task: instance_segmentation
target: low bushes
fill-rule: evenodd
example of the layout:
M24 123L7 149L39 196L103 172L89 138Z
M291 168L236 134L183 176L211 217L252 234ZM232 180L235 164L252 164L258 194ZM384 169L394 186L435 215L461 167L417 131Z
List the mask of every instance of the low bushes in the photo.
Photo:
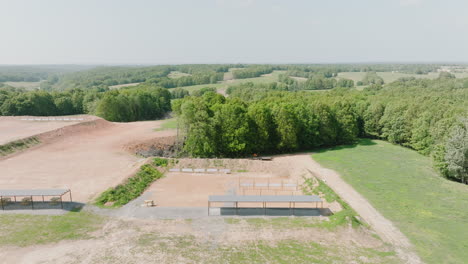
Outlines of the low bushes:
M0 156L5 156L13 153L20 150L28 148L41 142L35 137L31 137L29 138L17 140L3 145L0 145Z
M152 164L157 167L167 167L168 163L168 160L164 158L154 158Z
M100 206L106 206L119 207L126 204L141 195L148 186L154 181L162 177L164 175L155 167L159 166L164 167L167 165L167 160L160 158L155 158L152 164L146 164L141 167L139 171L133 176L129 178L123 183L107 190L100 195L96 200L96 204Z

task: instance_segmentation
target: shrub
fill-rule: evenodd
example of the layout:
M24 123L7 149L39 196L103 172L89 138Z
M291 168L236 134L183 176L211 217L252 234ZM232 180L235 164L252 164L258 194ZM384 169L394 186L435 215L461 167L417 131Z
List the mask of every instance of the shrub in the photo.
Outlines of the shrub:
M159 158L157 157L153 159L153 165L157 167L167 167L168 163L168 159L163 158Z
M164 175L150 164L144 164L140 169L134 176L129 178L123 183L113 188L111 188L102 193L96 200L96 204L102 206L109 202L113 203L112 207L119 207L126 204L132 200L140 196L149 185L155 180L160 178Z

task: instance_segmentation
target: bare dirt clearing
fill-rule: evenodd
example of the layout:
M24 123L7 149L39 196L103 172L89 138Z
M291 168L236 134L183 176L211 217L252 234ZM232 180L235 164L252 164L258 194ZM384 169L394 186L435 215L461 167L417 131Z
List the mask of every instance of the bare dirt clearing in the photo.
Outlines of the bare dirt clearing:
M170 130L156 132L154 131L163 121L151 121L127 123L113 123L97 118L93 121L66 127L58 130L51 134L47 134L48 137L43 144L21 153L0 161L0 185L6 189L68 188L72 189L74 200L78 202L87 202L104 190L119 183L138 169L144 160L128 153L123 147L136 140L147 140L157 137L173 136L174 132Z
M224 168L232 170L230 174L220 173L181 173L171 172L166 174L165 178L155 182L147 191L152 193L152 198L159 206L166 207L206 207L209 195L237 194L254 195L295 195L302 194L300 187L303 181L303 177L309 174L302 168L295 168L291 163L291 159L286 156L274 158L274 161L263 161L247 159L180 159L175 168L209 169L208 168ZM289 188L271 188L267 189L259 188L240 188L240 183L264 183L262 184L274 183L278 184L285 183L297 184L297 188L293 187ZM253 203L251 204L241 205L244 207L261 206Z
M93 116L83 115L78 115L76 116L61 116L53 117L54 121L43 121L46 117L18 116L0 116L0 145L13 141L33 136L61 128L67 126L84 122L94 120L97 118ZM65 121L64 122L64 118L69 120Z

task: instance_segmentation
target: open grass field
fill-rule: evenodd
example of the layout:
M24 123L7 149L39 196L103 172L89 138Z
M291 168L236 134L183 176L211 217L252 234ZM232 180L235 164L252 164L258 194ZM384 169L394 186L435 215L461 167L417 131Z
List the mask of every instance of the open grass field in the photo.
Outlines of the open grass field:
M173 71L167 76L170 78L174 79L186 76L191 76L191 74L181 72L177 71Z
M400 78L406 77L425 78L434 79L438 77L440 73L430 73L425 75L411 74L394 72L377 72L378 75L383 78L385 83L389 83L395 81ZM350 79L354 81L354 82L361 81L364 77L366 74L366 72L340 72L339 74L338 72L338 77Z
M177 118L171 118L163 121L159 127L154 129L156 131L169 130L178 128L177 127Z
M119 89L125 87L129 87L136 86L140 84L139 82L135 83L130 83L117 85L109 86L109 89Z
M181 87L179 87L187 90L190 92L206 87L213 87L217 89L224 89L230 86L231 85L235 85L237 84L250 82L255 83L266 83L277 82L278 80L278 75L282 73L284 73L284 71L274 71L273 73L254 78L240 79L233 79L219 82L215 84L206 84Z
M40 83L42 82L38 81L40 82L5 82L5 84L16 88L23 88L27 90L31 90L40 88Z
M388 219L392 221L413 243L422 259L428 263L465 263L468 258L468 200L468 186L446 180L438 176L431 165L430 159L408 149L378 140L363 140L359 144L352 146L345 146L322 150L312 155L314 159L326 167L336 170L350 184L359 192Z

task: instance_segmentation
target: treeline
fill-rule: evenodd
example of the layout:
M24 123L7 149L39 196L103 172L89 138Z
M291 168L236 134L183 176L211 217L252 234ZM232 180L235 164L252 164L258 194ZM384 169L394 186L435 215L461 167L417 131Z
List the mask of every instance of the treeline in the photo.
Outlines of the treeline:
M171 110L170 100L171 96L170 92L166 89L162 88L145 88L143 87L139 89L126 89L110 91L105 93L100 100L97 106L96 115L110 121L127 122L139 120L152 120L162 118L164 114Z
M309 149L322 146L350 143L357 139L359 132L359 123L358 116L352 111L354 103L343 96L330 97L326 96L309 97L307 93L295 93L271 92L264 98L257 101L247 102L235 97L226 99L221 95L211 92L200 97L192 96L174 102L173 109L183 121L186 137L184 149L189 155L199 157L236 157L248 155L255 153L276 153Z
M200 97L188 97L174 102L173 109L181 118L186 136L184 150L188 155L200 157L233 157L250 155L254 153L281 153L354 142L358 136L384 139L393 143L412 148L433 158L435 166L445 177L459 181L466 182L468 171L468 125L463 125L464 120L468 115L468 79L439 78L435 80L406 78L388 85L384 88L378 85L372 85L362 92L351 89L336 88L326 93L288 92L279 91L277 85L259 85L249 84L244 88L231 89L229 99L214 93L206 93Z
M202 84L215 83L223 78L223 73L228 71L232 67L244 67L244 65L233 65L229 64L221 65L202 65L168 65L148 66L144 67L138 66L102 66L76 72L65 74L55 74L48 77L47 81L41 84L41 89L48 90L58 90L60 91L70 89L106 89L110 86L123 84L136 83L141 83L156 84L162 87L169 88ZM167 78L172 71L177 71L193 75L175 79Z
M0 66L0 82L37 82L42 80L46 80L51 75L63 73L76 71L84 69L89 68L89 66L77 65L53 65L31 66Z
M233 76L234 79L238 79L253 78L258 77L264 74L268 74L273 72L276 69L280 69L279 67L275 67L268 65L262 65L258 66L252 66L242 69L233 70L232 72Z
M306 81L300 82L290 77L286 74L279 75L279 82L283 83L287 85L289 91L306 90L325 90L332 89L337 87L341 87L350 88L354 87L354 81L349 79L342 78L336 79L337 78L327 77L320 73L318 74L311 74Z
M170 106L171 94L167 89L141 85L127 89L109 91L72 89L64 92L32 91L28 92L20 89L8 88L0 88L0 115L16 116L21 115L48 116L82 114L94 114L100 116L109 121L127 122L141 120L149 120L161 118L166 112L170 111Z
M377 72L397 72L413 74L427 74L430 72L434 72L446 64L303 64L299 65L286 65L288 72L290 76L294 76L308 78L310 73L320 73L325 74L330 77L337 76L338 73L343 72L368 72L372 71Z
M179 87L196 85L205 84L213 84L223 80L224 74L223 72L209 72L205 73L196 73L190 76L184 76L177 78L168 78L168 77L156 79L149 80L148 83L154 84L166 88L172 88Z
M360 82L359 80L356 84L359 86L366 85L372 85L374 84L379 85L383 85L384 83L384 82L383 78L376 74L378 73L375 72L367 72L366 74Z

